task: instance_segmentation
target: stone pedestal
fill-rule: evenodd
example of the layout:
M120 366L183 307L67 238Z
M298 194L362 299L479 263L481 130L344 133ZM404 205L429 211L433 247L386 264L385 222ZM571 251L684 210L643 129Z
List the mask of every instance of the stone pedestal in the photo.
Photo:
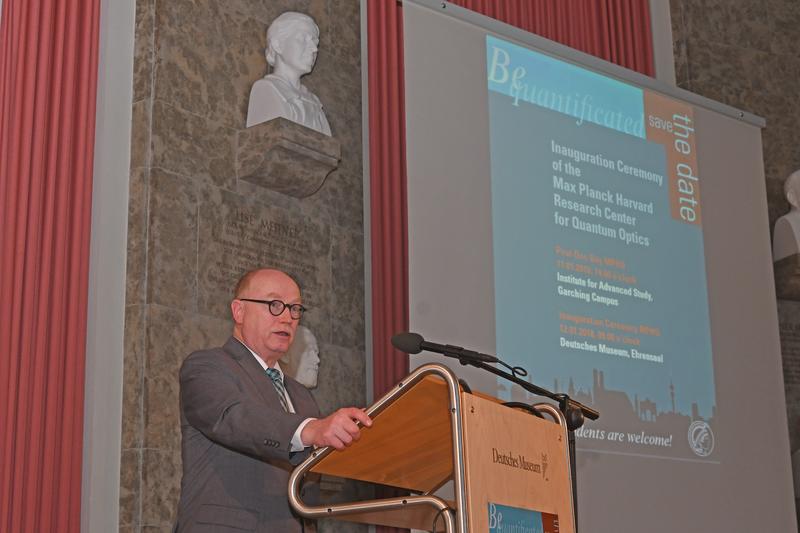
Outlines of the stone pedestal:
M341 146L338 140L283 118L277 118L237 132L236 148L236 167L238 177L259 186L298 198L304 198L316 192L322 185L326 177L337 168L341 155Z
M774 272L777 299L781 300L789 300L800 301L800 254L793 254L774 263Z

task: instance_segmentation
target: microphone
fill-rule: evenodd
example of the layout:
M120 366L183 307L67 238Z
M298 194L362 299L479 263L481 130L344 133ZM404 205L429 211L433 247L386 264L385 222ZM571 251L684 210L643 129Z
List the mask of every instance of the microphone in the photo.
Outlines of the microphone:
M409 332L405 332L394 335L391 340L392 345L399 350L411 354L417 354L424 350L439 353L449 357L460 359L466 359L488 363L494 363L499 361L497 357L465 349L459 346L449 345L443 345L426 341L420 334Z

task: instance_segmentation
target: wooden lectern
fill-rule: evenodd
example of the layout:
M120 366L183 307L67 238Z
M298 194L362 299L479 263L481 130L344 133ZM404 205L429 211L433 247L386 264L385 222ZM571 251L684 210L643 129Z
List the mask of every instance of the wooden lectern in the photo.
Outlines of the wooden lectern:
M463 392L453 371L441 364L430 364L418 368L366 411L374 422L372 428L363 428L360 440L341 452L331 448L320 448L294 470L289 483L289 500L296 513L311 518L332 518L365 523L452 533L507 531L542 531L546 533L575 533L566 423L560 411L549 404L536 404L537 409L552 418L553 422L504 406L494 397ZM317 506L308 505L299 498L302 478L310 472L392 486L409 492L409 496ZM448 501L433 494L452 479L455 501Z

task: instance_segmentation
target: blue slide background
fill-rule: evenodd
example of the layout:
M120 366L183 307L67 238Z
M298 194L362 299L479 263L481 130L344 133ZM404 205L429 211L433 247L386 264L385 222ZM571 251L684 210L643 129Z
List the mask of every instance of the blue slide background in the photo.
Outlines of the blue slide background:
M594 103L643 121L642 95L639 89L487 36L487 75L489 79L490 127L497 353L511 363L527 367L535 384L571 391L590 403L615 412L604 412L601 421L630 431L645 427L650 433L669 434L680 431L695 417L713 421L715 398L702 228L670 218L666 161L664 146L610 127L575 119L575 115L522 101L510 93L510 83L492 83L492 61L498 58L497 46L504 46L511 61L507 68L524 65L527 82L556 91L590 94ZM574 288L556 280L556 246L625 261L625 273L637 277L637 287L653 294L653 302L594 289L595 293L619 299L618 308L558 295L556 287ZM561 337L577 341L604 342L560 333L559 311L637 325L644 324L659 328L662 336L634 335L642 340L640 351L665 355L663 364L559 346ZM661 185L590 164L572 162L583 171L579 179L553 170L554 161L570 159L552 152L550 141L664 175ZM554 189L553 174L573 183L583 182L595 189L610 190L643 202L653 202L653 215ZM557 211L562 215L636 232L649 238L650 246L642 246L557 225L553 214ZM596 204L637 217L635 227L554 206L554 194L591 205ZM661 421L641 421L634 406L640 401L655 402ZM670 455L688 453L685 447L675 445L652 452ZM625 283L572 272L575 276L627 287ZM632 348L618 343L605 343L615 348ZM620 413L627 407L623 398L627 398L631 413Z

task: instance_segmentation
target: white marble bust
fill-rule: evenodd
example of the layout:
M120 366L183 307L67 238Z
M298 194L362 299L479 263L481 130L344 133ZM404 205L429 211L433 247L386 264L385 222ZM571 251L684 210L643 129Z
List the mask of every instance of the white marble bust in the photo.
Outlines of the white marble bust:
M773 239L773 261L778 261L781 259L800 252L800 244L797 239L800 238L800 169L790 175L784 183L784 192L787 200L791 207L790 211L778 219L775 224Z
M312 70L316 60L319 40L319 29L312 18L305 14L294 12L284 12L273 21L267 31L266 61L272 69L271 73L255 82L251 88L246 126L249 127L278 117L282 117L330 136L331 132L320 100L300 82L300 78Z
M320 362L318 343L314 335L307 327L299 325L296 331L294 340L287 353L282 357L280 362L282 370L295 379L307 388L311 389L317 386L318 371Z

